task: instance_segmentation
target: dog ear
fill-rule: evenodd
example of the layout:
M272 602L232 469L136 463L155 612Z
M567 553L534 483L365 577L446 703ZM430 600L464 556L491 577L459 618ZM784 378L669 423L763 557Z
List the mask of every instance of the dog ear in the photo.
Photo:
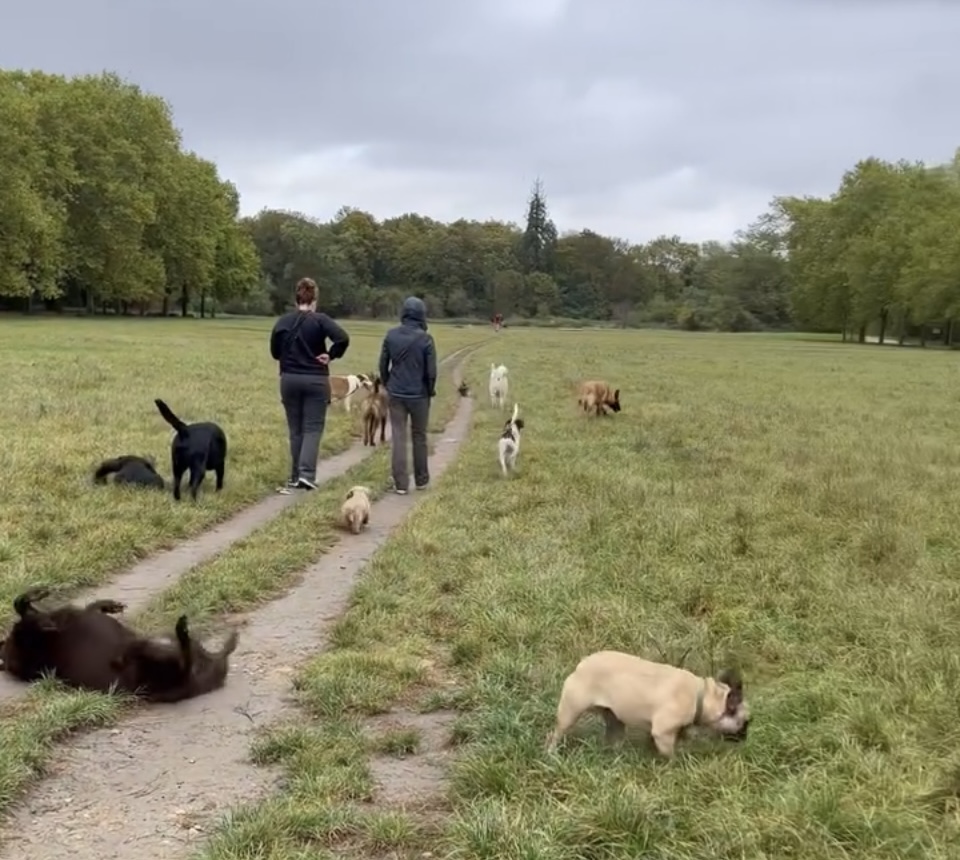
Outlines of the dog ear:
M347 494L345 498L345 500L349 500L349 499L353 498L354 494L353 490L351 489Z
M513 423L515 423L518 429L523 430L525 426L524 421L523 419L519 418Z
M616 389L614 392L614 400L618 402L619 402L620 393L620 389Z
M718 674L717 680L730 688L726 698L725 711L730 714L735 714L743 701L743 684L742 679L739 673L736 669L725 669Z

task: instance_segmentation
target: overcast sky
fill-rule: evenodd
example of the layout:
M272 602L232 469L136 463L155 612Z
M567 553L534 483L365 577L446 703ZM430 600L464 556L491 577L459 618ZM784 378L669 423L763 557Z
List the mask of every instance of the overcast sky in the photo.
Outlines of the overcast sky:
M868 156L946 161L960 141L956 96L960 70L960 2L911 0L361 0L10 0L0 24L0 64L72 74L110 69L169 99L187 145L213 161L240 188L244 213L277 206L328 219L342 204L365 209L382 218L413 210L446 221L459 217L521 220L532 181L542 176L552 216L561 230L587 228L635 241L675 232L691 240L726 239L762 212L774 194L828 194L857 159Z

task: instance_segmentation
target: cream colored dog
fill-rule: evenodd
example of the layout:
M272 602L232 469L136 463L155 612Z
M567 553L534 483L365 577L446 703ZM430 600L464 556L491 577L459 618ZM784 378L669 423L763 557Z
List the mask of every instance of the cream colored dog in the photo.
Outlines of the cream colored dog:
M745 740L750 719L749 708L744 700L742 682L735 671L724 670L716 679L699 677L686 670L615 651L601 651L584 658L564 682L557 711L556 727L547 742L547 750L554 750L561 739L585 712L595 712L602 716L606 725L606 741L613 742L621 739L627 726L642 726L648 729L659 753L667 757L672 756L677 739L686 727L695 725L704 727L732 740Z
M348 492L341 507L341 525L355 534L359 534L364 527L368 525L371 508L371 502L369 496L369 489L363 486L354 486Z
M489 393L492 405L498 408L503 408L506 402L509 388L508 377L508 370L506 366L502 364L498 366L491 363L489 386Z

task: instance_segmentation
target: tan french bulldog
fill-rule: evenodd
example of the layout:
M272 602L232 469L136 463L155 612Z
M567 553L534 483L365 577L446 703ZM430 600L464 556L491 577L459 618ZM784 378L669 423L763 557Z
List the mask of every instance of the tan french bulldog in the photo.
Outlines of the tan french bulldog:
M346 495L341 507L340 516L340 525L354 534L359 534L363 528L368 525L372 506L367 487L358 485L351 488Z
M584 658L564 682L557 711L556 727L547 741L547 751L553 751L561 739L585 712L600 713L606 724L606 741L613 742L622 739L626 726L643 726L649 730L658 752L667 757L672 756L677 739L685 727L696 725L710 729L726 738L739 741L745 739L750 721L749 707L744 700L742 680L735 671L725 670L715 678L701 678L687 670L614 651L601 651Z

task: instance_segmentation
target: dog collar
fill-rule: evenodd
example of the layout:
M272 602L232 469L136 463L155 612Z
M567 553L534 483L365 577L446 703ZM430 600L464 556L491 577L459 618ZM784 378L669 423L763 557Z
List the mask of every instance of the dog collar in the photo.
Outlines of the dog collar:
M699 724L702 717L704 699L706 688L706 682L704 681L697 693L695 705L695 711L693 719L693 724Z

